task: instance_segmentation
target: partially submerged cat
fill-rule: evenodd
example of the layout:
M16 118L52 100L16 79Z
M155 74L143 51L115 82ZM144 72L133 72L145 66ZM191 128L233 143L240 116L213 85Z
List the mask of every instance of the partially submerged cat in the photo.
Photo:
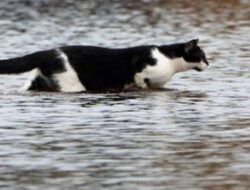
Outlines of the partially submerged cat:
M33 70L33 76L25 85L25 90L47 91L70 92L93 91L98 91L121 90L130 86L141 88L161 88L169 81L174 74L180 72L194 69L198 71L202 71L209 65L204 52L198 45L198 38L185 43L157 46L153 45L149 46L142 46L120 49L112 49L100 47L86 46L67 46L56 49L38 52L21 57L5 60L0 60L0 74L17 74Z

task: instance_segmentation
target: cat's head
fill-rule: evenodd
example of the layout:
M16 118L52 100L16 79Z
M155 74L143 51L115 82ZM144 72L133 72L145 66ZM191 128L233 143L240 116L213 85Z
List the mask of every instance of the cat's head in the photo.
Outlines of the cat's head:
M186 43L184 43L184 49L183 54L182 56L186 63L190 65L188 66L191 66L191 68L196 70L198 71L202 71L207 68L209 64L206 58L206 56L204 52L198 45L199 40L197 38Z

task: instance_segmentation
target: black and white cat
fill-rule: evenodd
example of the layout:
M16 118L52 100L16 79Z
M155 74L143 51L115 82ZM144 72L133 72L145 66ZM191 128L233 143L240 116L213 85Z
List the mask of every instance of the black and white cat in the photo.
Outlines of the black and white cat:
M49 91L70 92L93 91L98 91L121 90L128 87L149 88L161 88L169 81L174 74L180 72L194 69L198 71L202 71L209 65L203 50L198 45L198 38L185 43L158 46L154 45L148 46L142 46L120 49L112 49L100 47L86 46L67 46L56 49L38 52L21 57L5 60L0 60L0 74L17 74L33 70L33 74L32 79L25 84L25 90Z

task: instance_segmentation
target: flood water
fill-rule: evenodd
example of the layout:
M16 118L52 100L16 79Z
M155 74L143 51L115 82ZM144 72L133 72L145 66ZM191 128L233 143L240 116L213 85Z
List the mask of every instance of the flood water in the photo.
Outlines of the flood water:
M246 0L196 1L183 0L97 1L63 0L33 0L10 0L0 2L0 59L8 58L63 45L82 44L112 47L125 47L146 44L164 44L187 41L193 38L200 38L200 45L204 48L210 63L209 68L203 72L192 71L176 75L166 86L166 90L154 91L124 92L105 94L95 94L87 93L81 94L20 92L18 90L30 75L0 76L0 188L6 190L60 190L73 189L96 190L100 189L117 190L139 189L144 190L186 189L195 190L205 189L228 190L234 189L243 190L250 188L250 16L250 2Z

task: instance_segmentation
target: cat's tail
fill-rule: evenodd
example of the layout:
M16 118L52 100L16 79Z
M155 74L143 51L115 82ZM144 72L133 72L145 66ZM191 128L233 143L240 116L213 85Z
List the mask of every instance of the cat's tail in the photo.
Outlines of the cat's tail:
M0 60L0 74L17 74L30 71L36 68L42 68L47 62L47 64L51 64L58 56L58 52L59 51L51 49L53 50L49 50L37 52L27 55L20 57L14 58L12 59Z
M10 59L0 60L0 74L17 74L29 71L37 67L39 67L40 62L39 57L36 53L32 54L21 57L14 58Z

